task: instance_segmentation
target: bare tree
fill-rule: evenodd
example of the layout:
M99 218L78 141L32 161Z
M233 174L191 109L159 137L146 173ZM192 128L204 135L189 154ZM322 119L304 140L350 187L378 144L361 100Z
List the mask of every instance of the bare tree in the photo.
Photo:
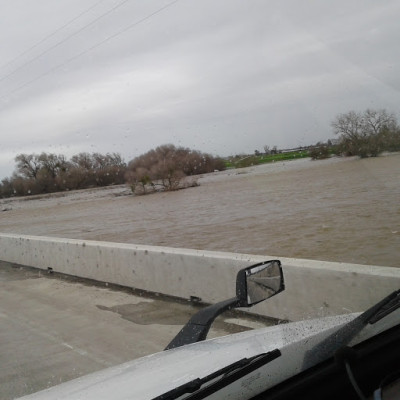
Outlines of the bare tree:
M343 114L338 115L335 119L331 124L334 129L334 133L342 135L350 139L356 139L362 135L362 115L354 111L350 111L349 113Z
M347 155L358 155L362 157L375 156L390 146L390 142L388 138L396 137L396 132L398 132L397 122L394 114L390 113L383 109L377 110L368 109L362 113L351 111L345 114L338 115L331 124L335 134L340 135L340 147L343 153Z
M41 162L38 155L34 154L20 154L15 157L15 161L17 164L16 168L19 174L20 173L23 177L36 179L38 173L41 167Z
M71 161L73 165L73 166L81 168L87 171L89 171L93 169L93 160L91 154L84 152L78 154L71 157Z
M396 119L393 113L388 113L385 109L377 110L367 109L363 115L363 129L367 135L373 135L377 136L381 134L383 130L387 129L392 131L396 129L397 125Z
M42 168L44 168L51 177L54 178L62 172L67 170L70 164L66 159L64 155L58 155L50 153L50 154L42 152L38 158L40 162Z
M5 197L11 197L14 193L14 191L12 181L10 178L3 178L0 184L0 197L4 198Z

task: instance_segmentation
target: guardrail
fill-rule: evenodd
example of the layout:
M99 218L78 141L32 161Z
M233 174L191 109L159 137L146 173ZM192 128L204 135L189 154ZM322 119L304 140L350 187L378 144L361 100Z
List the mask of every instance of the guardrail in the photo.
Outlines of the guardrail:
M214 303L234 296L236 273L239 269L264 260L279 258L283 266L286 288L284 292L252 308L250 312L280 319L297 320L322 316L362 311L392 291L400 288L400 269L390 267L372 266L242 254L117 243L9 234L0 234L0 260L46 270L50 268L54 271L66 274L182 298L189 299L193 296L207 303Z

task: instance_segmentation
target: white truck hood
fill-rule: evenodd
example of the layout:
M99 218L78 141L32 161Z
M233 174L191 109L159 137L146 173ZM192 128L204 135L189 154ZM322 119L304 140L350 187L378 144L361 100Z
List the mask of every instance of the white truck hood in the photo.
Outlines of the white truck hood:
M224 367L242 359L279 349L281 356L235 382L213 395L206 398L231 399L243 399L250 398L300 372L304 367L303 363L305 354L345 324L355 318L358 314L345 315L291 323L236 334L205 341L158 353L100 371L24 397L22 399L38 400L57 399L113 399L117 400L128 399L153 399L195 379L205 377Z
M203 378L227 366L240 360L278 349L281 355L207 397L207 399L248 399L316 364L332 356L343 344L339 337L351 324L342 329L346 324L353 321L359 314L351 314L290 323L226 336L188 345L158 353L84 376L45 390L20 398L25 400L86 399L108 399L118 400L127 399L144 400L158 398L168 399L164 394L198 378ZM397 325L400 319L400 308L375 324L365 326L361 332L357 330L347 338L345 344L353 345ZM173 398L184 399L187 395Z

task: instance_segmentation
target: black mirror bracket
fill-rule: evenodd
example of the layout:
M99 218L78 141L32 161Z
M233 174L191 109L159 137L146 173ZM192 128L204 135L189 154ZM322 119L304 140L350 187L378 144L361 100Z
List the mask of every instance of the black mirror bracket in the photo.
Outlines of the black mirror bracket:
M211 325L217 316L224 312L236 307L238 303L238 299L235 297L230 299L229 299L207 307L201 310L192 317L165 349L166 350L205 340L210 329Z
M165 349L166 350L205 340L212 324L216 317L222 313L231 309L239 307L250 307L284 290L284 284L282 268L279 260L272 260L259 263L250 267L244 268L238 272L236 282L236 296L232 298L207 307L195 314L168 345Z

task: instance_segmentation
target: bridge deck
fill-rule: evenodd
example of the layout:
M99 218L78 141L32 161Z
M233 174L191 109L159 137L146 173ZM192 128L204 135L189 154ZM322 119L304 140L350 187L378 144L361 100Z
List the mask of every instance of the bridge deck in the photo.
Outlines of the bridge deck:
M181 303L155 296L140 295L129 290L124 290L53 274L0 261L0 399L10 399L19 397L104 368L112 366L155 352L161 351L196 310L198 306L187 303ZM252 328L265 326L266 322L248 318L228 316L219 317L210 333L211 338Z

